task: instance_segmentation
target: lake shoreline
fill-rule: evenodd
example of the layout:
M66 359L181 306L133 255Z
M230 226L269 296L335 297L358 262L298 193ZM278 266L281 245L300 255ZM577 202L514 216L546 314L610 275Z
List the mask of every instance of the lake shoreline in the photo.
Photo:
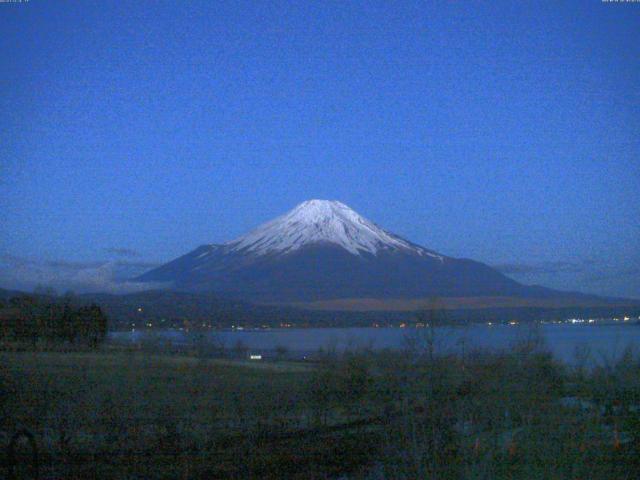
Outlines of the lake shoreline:
M376 350L400 350L428 335L432 335L441 353L456 353L462 350L477 350L500 351L511 348L515 344L529 338L538 337L557 360L567 364L575 363L576 352L588 350L595 361L610 361L621 356L627 348L638 348L640 344L640 329L636 328L637 323L626 322L619 324L541 324L444 326L434 328L362 327L340 328L336 327L194 331L190 332L175 330L141 330L109 333L107 343L115 345L169 347L179 349L196 348L202 351L242 349L257 354L267 354L276 350L286 351L289 356L304 357L319 351Z

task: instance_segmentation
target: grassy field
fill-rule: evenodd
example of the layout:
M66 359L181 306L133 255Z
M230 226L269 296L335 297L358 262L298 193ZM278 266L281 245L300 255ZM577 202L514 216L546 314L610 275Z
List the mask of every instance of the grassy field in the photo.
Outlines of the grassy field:
M27 353L1 353L2 377L1 448L9 443L8 434L24 426L36 434L43 478L311 478L357 469L368 447L356 445L354 435L333 435L329 443L322 432L303 438L289 433L312 430L317 424L310 414L309 384L311 369L307 365L283 362L269 363L127 353ZM352 452L353 458L339 460L342 448Z
M44 471L53 477L176 478L209 469L211 474L244 476L243 465L247 463L244 438L234 442L233 436L242 437L256 434L261 425L277 424L282 428L299 428L304 419L304 388L308 374L299 365L249 363L224 360L200 360L196 358L118 353L13 353L0 356L3 383L2 422L6 433L22 425L37 433ZM212 452L219 461L211 461Z
M640 362L629 356L619 364L594 371L568 370L554 363L548 355L519 350L501 355L475 353L462 357L434 357L428 349L421 352L358 352L338 358L328 357L316 365L288 362L254 362L126 352L0 353L0 465L8 461L6 448L13 433L24 427L35 435L41 478L468 478L480 479L535 478L638 478L639 427L637 406L640 402ZM18 447L16 474L27 478L32 461L26 444Z

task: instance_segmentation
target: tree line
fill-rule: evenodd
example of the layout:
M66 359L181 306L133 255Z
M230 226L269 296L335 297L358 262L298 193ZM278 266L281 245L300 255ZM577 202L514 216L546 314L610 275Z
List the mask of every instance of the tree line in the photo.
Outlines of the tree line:
M31 296L26 295L11 298L5 304L0 317L0 340L26 342L34 344L39 341L64 342L76 345L86 345L94 349L103 342L106 337L108 326L108 321L106 316L98 305L93 304L76 306L67 298L59 300L47 297Z

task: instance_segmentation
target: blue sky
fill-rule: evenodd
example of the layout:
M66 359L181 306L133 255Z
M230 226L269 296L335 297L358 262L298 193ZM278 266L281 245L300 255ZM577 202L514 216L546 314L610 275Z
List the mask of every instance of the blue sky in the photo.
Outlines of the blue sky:
M472 258L495 265L519 280L567 289L640 298L640 42L640 5L599 2L309 2L35 1L0 6L0 286L30 288L35 282L82 289L88 278L97 285L183 254L200 244L224 242L310 198L338 199L386 228L444 254Z

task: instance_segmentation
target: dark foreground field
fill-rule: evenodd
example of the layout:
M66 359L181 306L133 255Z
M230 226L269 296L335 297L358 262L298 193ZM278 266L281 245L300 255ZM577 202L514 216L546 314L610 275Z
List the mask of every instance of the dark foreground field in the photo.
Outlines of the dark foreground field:
M34 436L40 478L150 478L326 478L411 479L418 478L501 479L636 479L640 470L640 363L630 354L618 364L590 371L562 368L531 345L520 345L508 354L494 355L476 353L443 358L435 356L429 343L402 353L357 352L339 358L328 356L316 364L247 362L129 352L59 353L0 353L0 460L4 475L27 478L35 473L35 460L25 439L15 442L14 455L9 454L10 437L24 427Z

